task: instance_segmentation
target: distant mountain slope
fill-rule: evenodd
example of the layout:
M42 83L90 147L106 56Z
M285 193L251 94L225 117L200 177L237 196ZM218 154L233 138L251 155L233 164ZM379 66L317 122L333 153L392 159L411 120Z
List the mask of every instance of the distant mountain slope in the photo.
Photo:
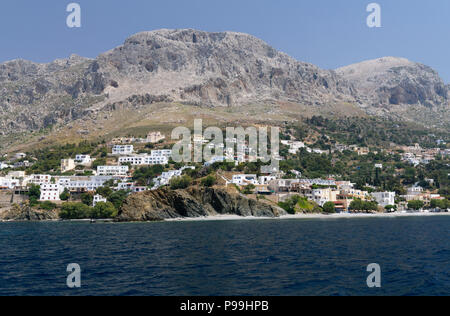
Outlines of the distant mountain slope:
M386 57L374 60L366 61L341 68L336 70L337 73L349 81L356 87L362 98L362 102L374 106L381 106L389 104L406 104L411 105L418 104L422 104L430 107L446 103L449 99L449 90L439 76L438 73L429 67L418 63L415 63L403 58Z
M213 109L226 108L230 111L243 112L242 108L260 106L262 112L253 116L263 120L269 105L290 104L290 112L283 113L283 106L277 110L282 114L293 117L309 113L344 116L364 110L367 114L413 120L432 125L449 124L449 89L431 68L399 58L384 58L344 67L336 70L324 70L310 64L297 61L285 54L277 51L261 40L246 34L229 32L213 33L186 29L182 30L160 30L136 34L127 39L123 45L92 59L75 56L47 64L38 64L27 61L17 60L0 64L0 136L34 131L53 126L68 127L75 122L93 121L110 116L117 110L144 108L156 103L193 105ZM182 113L172 112L172 117L182 119Z

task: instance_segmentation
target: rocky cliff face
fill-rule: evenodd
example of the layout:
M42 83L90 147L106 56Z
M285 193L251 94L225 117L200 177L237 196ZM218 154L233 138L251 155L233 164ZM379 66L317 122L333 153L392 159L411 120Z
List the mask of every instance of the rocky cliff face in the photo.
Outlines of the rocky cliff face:
M160 30L156 31L139 33L127 39L123 45L98 57L99 72L107 73L119 86L111 90L111 96L122 96L132 94L170 95L173 99L193 103L217 106L237 106L269 99L290 99L311 104L347 99L352 93L352 87L333 72L322 70L313 65L299 62L285 54L277 51L261 40L246 34L229 32L217 33L210 33L193 30Z
M49 64L38 64L27 61L17 60L5 63L0 65L0 135L16 132L33 131L60 123L64 123L82 117L84 111L90 104L104 99L103 91L107 83L105 78L95 71L95 65L94 61L76 56L72 56L68 59L55 61Z
M33 209L29 207L27 203L23 203L21 204L14 204L11 208L0 211L0 220L7 221L31 221L54 220L59 220L59 215L57 210L51 211L46 211Z
M185 190L179 190L173 191L165 188L154 191L149 191L131 195L127 199L124 204L118 218L119 221L159 221L168 219L183 218L192 218L219 215L233 215L263 217L276 217L287 214L284 210L272 206L237 194L232 194L222 189L204 188L192 187Z
M123 45L92 59L75 56L47 64L38 64L27 61L17 60L0 64L0 136L37 130L52 126L62 126L73 121L105 116L119 106L125 105L134 109L158 102L177 102L212 107L244 107L248 105L266 105L275 102L288 102L313 108L315 113L320 114L323 106L332 106L336 116L340 114L339 105L350 104L360 107L370 114L389 116L394 111L397 118L420 119L425 123L439 119L448 123L449 89L434 71L428 67L397 58L385 58L345 67L335 71L324 70L307 63L300 62L276 50L261 40L246 34L229 32L211 33L186 29L182 30L161 30L136 34L127 39ZM436 116L420 115L424 112L440 111Z

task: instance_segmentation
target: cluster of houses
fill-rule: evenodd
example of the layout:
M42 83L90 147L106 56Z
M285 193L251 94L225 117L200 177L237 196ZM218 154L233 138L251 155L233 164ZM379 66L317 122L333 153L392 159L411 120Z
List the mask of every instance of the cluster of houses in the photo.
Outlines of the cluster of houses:
M353 151L360 155L367 155L370 153L370 149L367 147L362 147L355 145L345 145L336 143L332 149L328 150L324 150L316 148L311 148L307 146L304 142L293 140L282 140L281 143L289 148L289 154L297 154L300 149L304 148L307 152L311 153L322 154L329 154L337 151L342 152L346 150Z
M354 188L354 184L348 181L336 181L333 179L283 179L280 175L260 176L249 174L236 174L226 183L241 186L254 185L256 194L273 195L276 202L283 201L294 195L301 195L321 206L328 202L333 202L338 211L347 211L353 199L370 200L376 200L380 206L395 205L395 192L377 192L370 194L366 191L358 190Z
M413 146L406 146L401 149L405 152L401 154L402 158L402 161L408 162L410 164L416 166L420 164L428 164L432 161L435 160L436 156L440 155L446 157L450 156L450 149L443 150L439 148L423 149L418 143Z
M348 181L337 181L333 179L283 179L281 174L275 175L258 176L254 174L234 174L230 179L226 179L227 184L233 184L242 187L253 185L255 194L271 195L275 202L284 201L293 195L301 195L321 206L328 202L334 202L337 211L345 212L349 210L350 203L355 199L360 199L364 201L376 201L380 207L392 206L396 205L396 192L371 192L355 189L354 184ZM399 209L406 209L408 201L415 200L421 200L428 204L433 199L443 199L439 194L433 194L429 192L425 192L423 188L416 186L409 188L407 195L401 196L403 203L398 203Z
M27 175L25 171L11 171L5 176L0 178L0 190L7 190L19 192L26 192L31 184L39 185L41 193L40 201L60 201L61 194L66 190L72 193L94 192L108 181L114 183L113 189L134 192L141 192L149 189L149 188L136 185L132 180L132 175L129 165L136 166L167 164L172 154L172 150L152 150L150 154L144 154L140 155L134 154L134 149L133 145L114 145L112 149L112 155L118 156L118 164L114 165L101 165L97 166L96 170L92 170L93 176L69 176L65 175L57 176L33 174ZM74 156L76 158L62 159L61 164L61 169L62 173L73 170L80 165L87 167L92 167L92 163L96 160L89 155L83 155L82 154ZM175 177L181 176L184 170L195 167L187 166L177 170L165 172L153 180L154 184L153 189L169 184L170 180ZM99 202L106 200L100 196L94 196L94 205Z
M13 169L22 168L27 168L32 166L33 164L34 163L24 159L28 156L24 153L17 153L7 162L0 161L0 170L11 168Z

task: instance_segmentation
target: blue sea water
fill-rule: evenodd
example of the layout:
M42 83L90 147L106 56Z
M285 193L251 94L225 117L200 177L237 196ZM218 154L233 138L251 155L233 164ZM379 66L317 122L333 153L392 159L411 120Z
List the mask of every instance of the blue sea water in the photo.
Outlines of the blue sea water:
M109 223L95 224L70 222L44 223L0 223L0 295L268 295L272 296L285 295L450 295L450 216L428 217L342 219L199 221L148 223ZM81 270L81 289L70 289L66 286L67 266L71 263L79 263ZM382 288L368 288L366 282L369 273L366 269L369 263L377 263L381 266Z

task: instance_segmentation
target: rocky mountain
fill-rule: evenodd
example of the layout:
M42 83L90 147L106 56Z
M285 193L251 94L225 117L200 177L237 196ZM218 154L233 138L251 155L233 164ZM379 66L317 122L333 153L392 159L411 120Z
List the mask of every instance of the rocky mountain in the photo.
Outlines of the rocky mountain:
M267 111L265 105L275 105L283 103L298 104L293 113L301 116L308 108L313 113L321 114L327 108L327 114L344 115L342 109L350 106L350 112L357 112L359 108L372 115L393 116L400 119L420 119L425 124L439 120L448 124L449 89L431 68L399 58L383 58L334 70L324 70L307 63L300 62L276 50L261 40L246 34L230 32L214 33L186 29L182 30L160 30L136 34L127 39L123 45L92 59L76 56L46 64L37 64L29 61L17 60L0 64L0 136L39 130L56 126L65 126L77 120L95 122L100 117L105 117L118 109L141 109L151 104L176 103L211 108L227 108L231 111L251 105L261 107L261 120Z
M450 96L450 89L444 83L436 71L427 66L417 63L415 63L403 58L386 57L378 59L367 61L337 69L336 73L346 79L357 89L359 98L358 102L367 107L388 107L391 105L422 105L431 108L448 104Z

